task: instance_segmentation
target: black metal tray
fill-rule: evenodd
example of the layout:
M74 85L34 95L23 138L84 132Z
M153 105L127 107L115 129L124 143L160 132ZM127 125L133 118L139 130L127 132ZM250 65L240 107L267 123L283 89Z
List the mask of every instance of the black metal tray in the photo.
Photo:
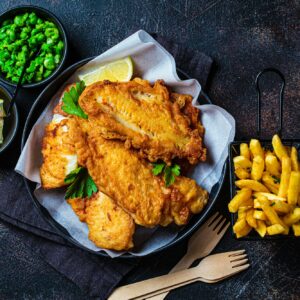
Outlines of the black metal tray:
M94 57L90 57L74 64L68 68L49 84L43 91L35 101L27 118L23 132L21 146L23 148L31 130L36 121L48 103L51 98L62 84L74 73L74 71L92 59ZM178 233L177 237L168 244L147 255L156 253L165 250L178 243L192 234L205 220L208 214L216 201L225 177L227 166L227 162L225 162L219 182L213 187L210 194L208 203L201 213L192 217L188 224ZM100 256L108 256L104 251L94 251L87 248L82 245L72 237L66 229L53 219L47 210L39 202L33 194L36 184L25 178L24 177L25 184L33 202L41 215L55 230L58 234L74 245L82 249ZM211 103L209 97L202 91L198 101L201 104L207 104ZM180 70L177 70L179 76L183 79L191 78L186 73ZM136 257L128 253L121 255L122 258L133 258Z
M272 144L270 140L260 138L261 134L261 93L259 87L259 80L261 76L265 73L269 72L273 72L279 75L282 81L279 103L279 120L280 122L278 130L278 134L281 135L283 126L282 118L283 102L283 96L285 85L285 81L284 77L282 73L276 69L270 68L262 70L257 76L255 84L258 94L258 98L257 107L258 111L257 118L257 128L256 137L260 142L262 146L267 149L273 150ZM250 139L242 139L244 140L235 141L229 144L229 152L228 160L230 176L230 193L231 199L236 195L237 191L235 184L236 177L234 168L233 159L235 156L239 155L239 147L241 143L245 143L249 144ZM297 238L293 234L289 233L288 235L277 235L271 236L267 235L263 238L260 237L258 233L253 230L247 236L237 239L240 240L255 240L253 241L262 240L273 240L291 238ZM295 146L298 152L298 156L300 157L300 139L281 139L283 144L286 146ZM236 240L237 238L233 231L233 226L237 219L237 213L231 213L231 222L232 234Z

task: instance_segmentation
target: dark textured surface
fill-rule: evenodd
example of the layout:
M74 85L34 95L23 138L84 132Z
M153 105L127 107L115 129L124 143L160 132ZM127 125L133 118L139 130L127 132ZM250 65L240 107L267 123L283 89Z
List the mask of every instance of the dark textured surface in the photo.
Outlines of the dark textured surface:
M215 103L227 109L237 120L237 137L251 136L255 133L256 97L253 83L256 73L263 68L271 66L279 68L286 76L287 84L284 111L284 136L288 138L299 136L300 82L300 1L259 1L134 1L57 1L0 1L0 12L18 4L35 4L49 9L59 17L65 26L68 33L71 47L68 65L82 58L98 54L115 44L139 28L154 32L168 39L186 44L190 48L199 49L212 57L216 63L216 69L207 87L208 92ZM217 252L235 249L246 248L251 261L251 269L227 281L214 285L196 283L172 292L167 299L300 299L299 291L300 281L300 241L246 242L233 240L229 232L215 250ZM17 233L4 224L0 228L0 299L88 299L85 293L46 264L19 240ZM184 252L185 244L173 248L169 253L145 259L139 268L123 281L127 283L167 272ZM266 78L264 85L263 125L267 129L263 132L269 137L276 130L277 108L276 104L278 87L270 78ZM28 111L35 98L41 90L23 90L19 98L18 105L24 112ZM226 181L215 209L220 210L227 216L226 203L229 198L229 187ZM8 150L11 155L11 162L0 160L1 168L11 167L18 154L18 142Z

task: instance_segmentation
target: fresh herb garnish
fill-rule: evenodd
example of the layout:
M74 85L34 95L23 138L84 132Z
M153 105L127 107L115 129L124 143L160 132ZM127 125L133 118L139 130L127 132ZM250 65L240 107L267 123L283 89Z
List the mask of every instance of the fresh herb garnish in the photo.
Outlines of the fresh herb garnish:
M79 81L81 82L77 82L75 86L71 87L69 91L64 93L62 100L63 104L62 106L62 110L67 113L73 115L75 115L82 118L87 119L88 117L81 108L78 103L79 96L81 95L85 88L85 84L84 81Z
M280 183L280 179L275 176L272 176L274 184L275 183L276 184Z
M168 187L174 183L175 181L176 176L179 176L180 174L180 166L176 164L172 164L171 166L167 166L164 162L160 163L153 163L152 173L156 176L163 174L165 185Z
M275 202L273 202L269 205L272 206L276 205L275 204Z
M92 194L98 191L97 187L93 180L89 174L87 169L82 167L78 167L70 173L68 174L64 180L65 184L70 184L68 187L65 195L65 199L81 198L90 197L92 196Z

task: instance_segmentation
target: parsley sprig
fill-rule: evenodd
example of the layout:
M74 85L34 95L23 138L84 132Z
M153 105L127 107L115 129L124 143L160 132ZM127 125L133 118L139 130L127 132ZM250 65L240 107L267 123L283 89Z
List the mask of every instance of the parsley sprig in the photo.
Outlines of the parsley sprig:
M79 81L81 82L77 82L75 86L71 87L69 91L64 93L62 100L63 103L62 108L63 111L69 114L78 116L82 118L87 119L88 117L84 112L79 105L78 101L79 97L85 89L85 85L84 81Z
M82 198L89 197L93 196L91 195L99 190L89 174L87 169L82 167L78 167L70 173L68 174L64 180L65 184L70 184L67 189L65 196L65 199Z
M165 185L168 187L174 183L177 175L178 177L180 174L180 166L177 164L172 164L171 166L165 165L167 164L163 162L161 163L153 163L152 173L156 176L163 174L164 182L165 180Z

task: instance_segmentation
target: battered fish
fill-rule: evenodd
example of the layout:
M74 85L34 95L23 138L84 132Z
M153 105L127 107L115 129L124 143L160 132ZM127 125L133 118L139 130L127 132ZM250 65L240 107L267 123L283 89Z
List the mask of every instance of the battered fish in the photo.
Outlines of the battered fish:
M105 81L92 84L85 89L79 100L79 104L88 116L89 122L96 126L99 134L106 139L118 139L124 141L127 148L139 149L140 156L146 157L151 161L156 161L161 159L168 163L175 157L188 159L191 164L195 164L206 159L206 150L203 145L202 141L203 133L203 128L199 122L198 115L198 110L191 105L192 98L188 95L170 94L163 81L157 80L153 87L146 80L136 79L130 82L122 83Z
M185 225L193 212L199 212L207 202L208 194L191 179L182 177L178 177L175 184L167 188L161 178L152 174L152 165L144 159L140 158L135 151L125 148L123 144L119 141L107 140L98 135L98 131L89 122L82 119L78 125L83 129L75 132L76 147L79 163L87 168L91 176L97 185L98 189L115 200L117 204L130 214L137 224L147 227L152 227L159 224L166 226L174 221L177 225Z
M71 172L77 168L77 157L74 142L71 137L70 131L77 130L76 125L77 124L75 120L61 109L62 103L62 97L65 92L70 90L73 85L72 83L66 87L61 96L59 102L53 110L53 117L51 122L46 127L44 137L42 143L42 149L43 163L40 169L41 182L44 189L58 188L66 185L64 181L65 177Z
M70 131L76 130L76 122L74 119L68 118L55 114L53 120L49 123L45 129L45 134L43 140L42 147L43 163L40 170L41 181L43 188L48 189L61 187L65 185L64 178L77 167L77 157L75 147L73 141L70 137Z
M115 204L113 200L101 192L98 192L88 199L83 199L79 198L73 199L69 199L68 202L81 221L87 223L89 230L89 239L94 242L96 246L107 249L116 250L127 250L133 247L133 243L132 239L135 229L135 225L131 216Z

